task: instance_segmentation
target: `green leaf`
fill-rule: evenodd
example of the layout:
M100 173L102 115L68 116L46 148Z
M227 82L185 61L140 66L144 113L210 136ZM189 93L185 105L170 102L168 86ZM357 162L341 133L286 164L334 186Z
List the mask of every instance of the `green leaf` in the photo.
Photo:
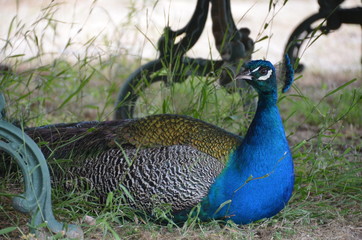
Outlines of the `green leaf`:
M216 210L214 214L216 214L226 205L231 203L232 202L231 198L230 200L228 200L224 202L221 204L220 205L218 209Z
M307 142L308 141L304 140L294 146L293 148L293 152L297 151L297 150L306 144Z
M325 98L341 90L351 84L357 80L356 78L354 79L353 79L339 87L327 93L324 97Z
M7 197L16 197L20 195L18 194L4 193L3 193L0 193L0 196Z
M16 55L11 55L5 58L13 58L22 57L26 55L24 54L14 54Z
M260 42L264 40L270 38L266 35L264 36L260 39L255 42Z
M119 183L119 187L120 187L122 191L131 202L135 202L135 201L132 195L124 185L120 184Z
M8 228L0 229L0 235L3 235L11 232L17 229L17 227L6 227Z
M113 202L114 193L113 192L109 192L107 196L106 202L106 206L109 207L111 207Z
M57 108L60 109L65 105L75 96L81 91L90 80L94 73L94 71L83 81L82 81L78 88L64 100L62 104L61 103L59 107Z

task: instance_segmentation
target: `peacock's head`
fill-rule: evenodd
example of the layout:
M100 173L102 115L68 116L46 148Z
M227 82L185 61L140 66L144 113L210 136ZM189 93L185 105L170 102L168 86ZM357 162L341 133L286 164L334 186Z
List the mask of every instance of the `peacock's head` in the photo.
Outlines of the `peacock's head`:
M269 61L259 60L249 61L244 67L244 70L236 76L236 80L244 80L252 86L254 87L257 92L262 93L271 93L276 91L276 80L275 69L273 65Z
M277 93L277 85L276 72L274 67L269 61L261 60L255 60L249 62L244 65L244 70L236 76L236 80L244 80L252 86L253 86L258 93L266 94L269 93ZM286 56L284 61L285 73L285 83L282 92L286 92L290 87L293 81L294 73L293 69L290 63L288 56Z

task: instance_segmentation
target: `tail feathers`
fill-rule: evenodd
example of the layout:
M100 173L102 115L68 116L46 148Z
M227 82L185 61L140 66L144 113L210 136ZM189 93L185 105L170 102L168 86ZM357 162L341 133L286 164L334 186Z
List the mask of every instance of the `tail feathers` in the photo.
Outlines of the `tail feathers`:
M94 121L90 122L68 123L64 124L57 124L31 128L28 128L24 131L36 142L37 142L46 158L50 157L59 159L60 158L69 158L73 157L77 158L99 153L111 148L117 147L117 141L119 140L116 134L116 129L119 128L131 120L121 120L119 121L114 121L98 122Z

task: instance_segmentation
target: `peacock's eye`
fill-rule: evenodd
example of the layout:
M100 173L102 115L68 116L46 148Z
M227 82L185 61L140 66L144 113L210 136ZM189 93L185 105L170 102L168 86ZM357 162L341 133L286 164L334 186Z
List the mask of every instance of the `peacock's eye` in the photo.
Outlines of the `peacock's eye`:
M259 72L261 73L259 74L266 75L268 73L268 69L264 67L262 68L260 68Z

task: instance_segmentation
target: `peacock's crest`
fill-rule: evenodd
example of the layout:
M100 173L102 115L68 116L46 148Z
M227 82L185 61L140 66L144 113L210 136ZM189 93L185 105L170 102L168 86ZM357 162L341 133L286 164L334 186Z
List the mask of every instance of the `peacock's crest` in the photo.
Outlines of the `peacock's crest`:
M284 87L283 85L282 91L283 93L287 92L290 88L294 80L294 69L290 61L290 59L288 55L286 54L284 59L284 63L283 65L285 70L285 74Z

